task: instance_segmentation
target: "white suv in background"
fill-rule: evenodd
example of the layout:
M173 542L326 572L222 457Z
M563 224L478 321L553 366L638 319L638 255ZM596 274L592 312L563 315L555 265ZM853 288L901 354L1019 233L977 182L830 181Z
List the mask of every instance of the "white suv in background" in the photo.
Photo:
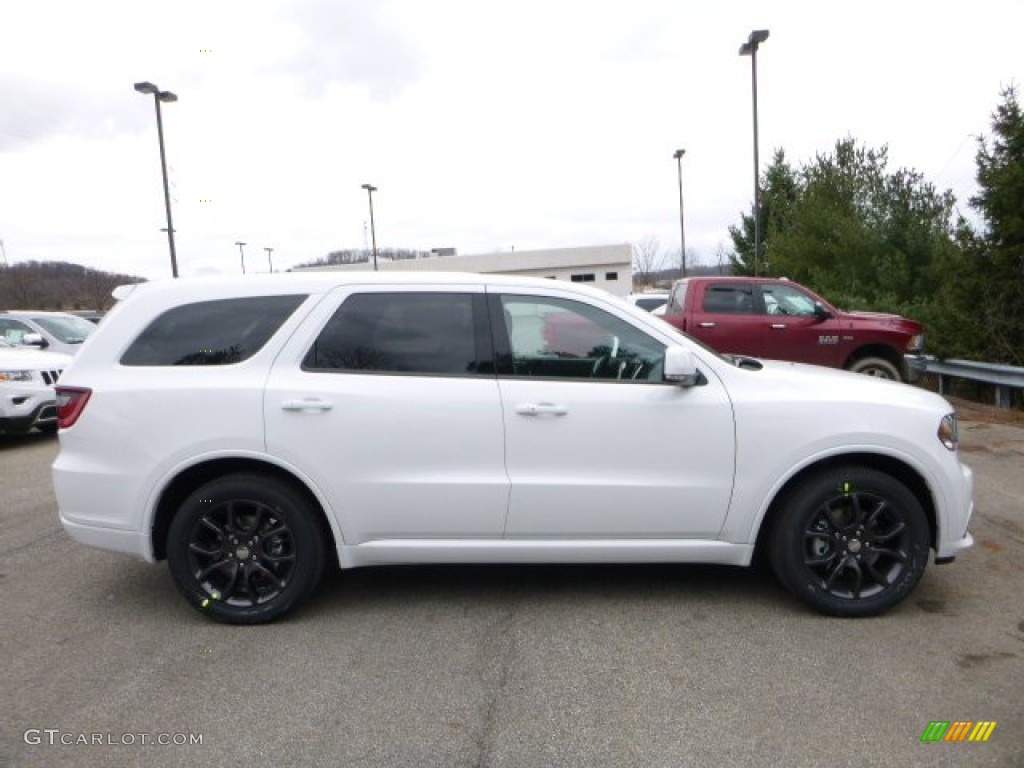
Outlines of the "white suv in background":
M345 568L396 563L692 562L746 565L762 550L784 586L821 613L849 616L877 615L898 603L916 586L932 552L944 563L971 545L972 474L958 459L956 419L948 402L934 394L894 382L824 368L717 355L649 314L609 294L573 284L510 276L363 272L285 274L150 282L117 290L121 302L68 367L58 387L60 450L52 471L62 524L80 542L154 561L166 558L178 590L197 609L222 622L257 623L279 617L312 591L328 558ZM634 432L652 436L640 443L621 438Z
M667 304L670 294L666 291L646 291L639 293L631 293L626 298L627 302L635 305L649 312L654 312L662 308Z
M96 325L84 318L69 313L40 311L17 310L13 311L0 312L0 338L13 345L31 346L53 352L71 355L76 354L85 340L95 329Z
M44 432L57 432L57 416L54 386L61 373L70 361L70 356L40 352L13 347L0 338L0 433L24 433L35 427Z

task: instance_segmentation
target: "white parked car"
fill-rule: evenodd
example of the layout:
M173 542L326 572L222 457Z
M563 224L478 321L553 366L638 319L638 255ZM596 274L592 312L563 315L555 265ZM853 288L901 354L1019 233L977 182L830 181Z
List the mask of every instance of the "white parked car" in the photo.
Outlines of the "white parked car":
M639 293L631 293L626 297L626 301L639 307L649 312L655 312L660 309L662 314L669 298L669 293L665 291L648 291Z
M14 311L0 312L0 338L11 344L35 347L51 352L72 355L76 354L84 341L95 329L96 325L84 318L69 313L58 312L18 310Z
M819 612L851 616L876 615L902 600L922 577L931 551L944 563L971 545L972 474L958 459L956 416L942 397L905 385L823 368L719 356L654 317L605 293L574 284L496 275L385 273L305 273L152 282L117 290L120 302L66 371L58 388L61 444L53 475L63 526L78 541L154 561L166 559L178 588L192 606L223 622L256 623L279 617L312 591L329 557L345 568L392 563L693 562L747 565L763 549L783 584ZM639 432L653 437L638 443L621 436Z
M15 348L0 338L0 433L25 433L34 427L44 432L57 432L57 412L54 386L61 373L70 361L70 356L39 352L23 348Z

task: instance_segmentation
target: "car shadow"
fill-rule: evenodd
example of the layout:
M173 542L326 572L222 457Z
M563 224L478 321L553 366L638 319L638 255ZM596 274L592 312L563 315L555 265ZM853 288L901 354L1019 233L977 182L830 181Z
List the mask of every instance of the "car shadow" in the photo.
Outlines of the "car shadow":
M0 432L0 451L16 449L26 446L56 441L56 435L53 433L43 433L35 430L25 433L4 433Z
M418 603L448 603L493 608L497 604L514 605L524 601L540 605L545 603L654 602L670 601L682 605L713 607L716 603L743 604L771 604L774 609L797 604L764 568L697 564L654 564L502 565L439 565L385 566L344 570L329 567L314 595L296 611L296 615L315 616L366 610L406 610Z

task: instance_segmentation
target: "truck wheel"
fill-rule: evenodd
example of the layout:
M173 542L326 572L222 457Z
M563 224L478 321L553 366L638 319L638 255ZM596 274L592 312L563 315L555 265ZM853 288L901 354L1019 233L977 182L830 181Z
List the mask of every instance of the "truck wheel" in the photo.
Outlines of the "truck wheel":
M918 500L902 483L886 473L864 468L843 467L813 475L788 496L769 540L769 557L778 579L800 599L823 614L857 617L881 614L905 598L917 584L926 567L930 546L930 532L925 514Z
M886 359L878 357L866 357L858 360L849 366L848 371L896 381L903 380L896 366Z
M255 624L271 621L283 615L313 590L321 575L325 559L323 536L308 502L288 486L277 481L251 474L235 474L211 481L191 494L181 505L170 524L166 557L175 585L193 607L218 621L234 624Z

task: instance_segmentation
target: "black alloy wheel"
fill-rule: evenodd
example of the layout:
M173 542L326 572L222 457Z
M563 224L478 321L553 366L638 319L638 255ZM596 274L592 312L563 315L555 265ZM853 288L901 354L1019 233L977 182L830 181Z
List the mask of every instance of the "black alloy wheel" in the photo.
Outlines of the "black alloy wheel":
M175 584L193 607L221 622L240 624L264 623L280 617L311 592L322 573L324 561L323 537L307 501L287 485L255 475L237 474L214 480L196 491L184 501L171 523L168 541L168 561Z
M841 616L867 616L881 614L906 597L918 582L927 564L930 537L926 516L916 497L897 479L875 470L849 467L812 476L787 499L772 536L770 556L780 581L809 605L826 614Z

